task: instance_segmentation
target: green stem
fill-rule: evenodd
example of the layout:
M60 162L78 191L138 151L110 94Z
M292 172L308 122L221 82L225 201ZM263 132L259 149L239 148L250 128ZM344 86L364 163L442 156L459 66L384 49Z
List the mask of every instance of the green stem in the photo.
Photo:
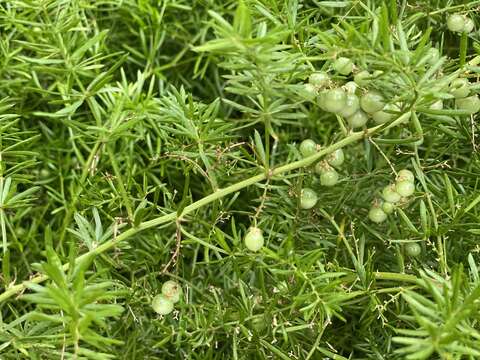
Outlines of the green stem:
M124 203L125 208L126 208L129 220L133 222L133 212L129 197L125 188L123 181L121 172L119 167L113 150L110 144L106 146L109 158L116 178L119 189L120 194Z
M268 174L264 173L259 174L244 180L222 189L219 189L213 193L185 207L179 216L175 211L151 220L143 222L138 226L127 230L114 238L103 243L94 249L79 256L75 262L78 262L89 256L100 254L112 248L118 243L122 242L140 232L144 230L177 220L185 216L206 205L242 189L272 177L278 175L301 168L306 167L338 149L355 142L365 137L368 137L381 130L401 124L410 118L411 113L407 112L388 125L379 125L359 132L355 132L343 139L327 147L308 157L270 170ZM0 303L17 293L22 292L26 287L24 281L23 283L11 286L0 295ZM48 277L44 275L36 275L30 281L36 283L44 282ZM63 265L64 270L68 270L69 263Z
M66 212L62 223L61 230L57 247L63 252L63 243L66 233L68 227L71 221L73 215L75 211L76 204L83 190L83 185L87 178L89 172L97 154L102 143L100 138L95 144L91 151L82 171L79 185L75 189L71 200L69 206L66 207Z

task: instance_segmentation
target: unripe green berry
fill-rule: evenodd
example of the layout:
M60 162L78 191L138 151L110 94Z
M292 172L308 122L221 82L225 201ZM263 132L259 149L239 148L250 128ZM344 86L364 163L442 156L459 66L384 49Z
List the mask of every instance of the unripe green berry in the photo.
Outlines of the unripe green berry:
M256 227L251 227L245 236L244 241L246 247L251 251L256 252L260 250L263 247L264 243L264 238L262 232L262 230Z
M166 298L174 303L177 303L180 299L182 292L181 286L176 282L172 280L169 280L164 283L163 284L161 289L162 293Z
M343 150L341 148L336 150L327 157L327 160L330 165L335 167L339 167L344 163L345 157Z
M457 78L452 81L450 85L450 93L456 98L464 98L468 96L470 92L468 79L464 78Z
M311 74L309 78L309 83L316 87L321 88L329 84L330 79L329 75L325 72L317 72L312 74Z
M467 17L465 20L465 22L463 30L464 32L469 33L473 31L474 29L475 24L474 24L473 20Z
M429 108L433 110L442 110L443 108L443 101L440 99L436 101L431 104Z
M407 197L412 195L415 191L415 186L413 182L409 181L401 181L396 183L395 189L397 193L403 197Z
M315 98L318 94L317 90L315 86L309 83L305 84L304 83L303 94L304 98L311 101L315 99Z
M300 207L303 209L309 209L313 208L316 204L318 200L318 199L317 195L315 191L309 188L305 188L301 190L300 199Z
M369 81L370 81L371 75L368 71L364 70L359 72L354 76L354 81L357 85L361 86L365 86L368 85Z
M391 111L399 111L398 107L392 104L387 104L383 109L372 114L373 119L376 124L382 124L391 121L396 115Z
M386 213L380 208L375 206L371 208L368 215L369 219L373 222L378 223L384 222L387 218L387 217Z
M339 57L341 58L336 59L334 63L333 62L333 67L335 71L342 75L347 75L351 73L353 69L353 63L350 59L343 57Z
M340 115L345 118L347 118L353 115L358 111L360 107L360 103L358 97L354 94L347 94L346 96L346 100L345 107L339 111L339 115Z
M391 203L395 203L401 200L401 195L395 191L395 185L392 184L387 186L382 190L382 196L385 201Z
M152 307L155 312L161 315L166 315L172 312L174 308L174 303L163 295L164 294L160 294L155 296L152 302Z
M466 111L470 114L474 114L480 111L480 100L477 95L473 95L465 98L455 100L456 107L460 110L462 110Z
M355 94L355 93L357 89L357 85L354 81L350 81L343 85L344 90L348 93L346 94Z
M347 118L347 121L350 127L354 129L357 128L363 127L368 121L368 117L366 113L361 110L359 110L356 112L351 116Z
M383 109L385 105L384 100L382 95L374 91L370 91L372 92L368 92L361 97L360 101L360 105L363 111L364 111L371 114L381 110Z
M313 140L309 139L306 139L302 141L299 147L299 150L303 157L307 157L312 155L316 153L317 151L317 145Z
M430 65L434 65L439 59L440 57L440 53L438 49L434 47L433 47L428 50L427 55L429 58L428 62Z
M405 245L405 250L408 256L413 257L418 257L421 253L421 247L419 244L415 243L409 243Z
M464 17L458 14L453 14L448 17L447 22L447 26L450 31L455 32L462 32L464 29L465 24L465 20Z
M413 183L415 180L415 178L414 173L407 169L403 169L398 172L396 180L397 182L408 181Z
M343 90L339 88L335 88L327 91L321 94L323 97L322 101L323 107L327 112L337 113L346 107L346 94Z
M334 168L330 167L325 167L320 173L320 181L321 185L331 187L329 186L333 186L338 183L339 177L339 176L337 172Z
M395 209L395 205L389 202L383 202L381 207L383 211L387 214L391 214L394 210Z

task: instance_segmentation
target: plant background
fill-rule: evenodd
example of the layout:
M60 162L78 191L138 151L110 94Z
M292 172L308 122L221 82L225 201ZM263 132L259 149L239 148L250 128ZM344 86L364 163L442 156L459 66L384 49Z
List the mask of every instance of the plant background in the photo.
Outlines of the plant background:
M0 2L0 173L1 285L3 294L15 283L33 279L0 301L0 358L5 359L144 359L167 358L198 359L377 359L476 358L480 356L479 308L479 183L478 126L475 116L466 116L453 109L453 102L440 90L450 75L467 72L474 83L479 71L478 65L461 67L480 53L478 32L460 35L447 31L445 18L452 13L468 14L478 24L479 1L428 1L166 0L108 1L15 0ZM324 112L306 95L303 84L314 70L326 70L337 55L350 57L359 69L383 72L370 86L412 109L414 120L345 146L346 159L338 186L324 189L309 167L301 167L254 183L176 219L186 206L231 185L301 158L296 146L307 137L326 147L348 136L344 121ZM374 225L366 218L373 199L395 177L392 169L412 168L417 177L416 198L384 224ZM149 305L166 279L176 279L184 288L184 298L171 316L159 317ZM253 223L264 229L266 249L253 255L242 246L242 236ZM301 211L297 199L302 186L316 189L320 203L311 211ZM421 243L422 255L416 259L405 256L404 244L413 241ZM430 47L437 47L445 58L427 66L422 60ZM445 110L434 112L426 110L436 96L445 97ZM146 229L146 221L171 214L172 220ZM140 230L115 242L129 227ZM39 284L38 272L51 279ZM96 250L107 243L111 251Z

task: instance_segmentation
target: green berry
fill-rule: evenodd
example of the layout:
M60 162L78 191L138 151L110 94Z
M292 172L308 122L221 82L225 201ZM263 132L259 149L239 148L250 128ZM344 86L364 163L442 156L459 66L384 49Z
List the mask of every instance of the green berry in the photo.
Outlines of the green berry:
M166 298L174 303L177 303L180 299L182 293L182 289L180 285L176 282L172 280L167 280L162 286L161 291L162 293Z
M312 85L319 88L324 87L329 84L330 79L329 75L325 72L318 72L311 74L308 81Z
M456 14L452 14L454 15L449 16L447 20L447 26L450 31L455 32L462 32L464 29L465 24L465 20L463 16Z
M452 81L450 85L450 93L456 98L464 98L468 96L470 92L468 79L464 78L457 78Z
M315 191L309 188L305 188L301 190L300 199L300 207L303 209L309 209L313 208L316 204L318 200L318 199L317 195Z
M264 238L262 232L262 230L256 227L251 227L245 236L244 241L246 247L251 251L256 252L262 248L264 244Z
M335 88L322 93L323 97L323 106L326 111L334 113L338 113L340 111L345 108L347 96L343 90L339 88Z
M477 94L472 96L455 100L456 107L461 110L467 111L469 114L473 114L479 112L480 110L480 100Z
M400 201L401 197L401 196L395 189L395 185L392 184L387 186L382 190L382 196L385 201L389 203L396 203Z
M440 99L436 101L431 104L429 108L433 110L442 110L443 108L443 101Z
M299 150L303 157L307 157L312 155L316 153L317 151L317 145L313 140L309 139L306 139L302 141L299 147Z
M350 81L343 85L344 90L348 93L346 94L355 94L355 93L357 89L357 85L354 81Z
M371 208L368 215L369 219L373 222L378 223L384 222L387 218L387 214L380 208L375 206Z
M389 202L383 202L381 207L383 211L387 214L391 214L394 210L395 209L395 205Z
M347 122L348 122L351 128L358 128L362 127L366 124L368 120L368 116L367 115L364 111L360 110L359 110L351 116L347 118Z
M315 86L309 83L305 83L307 84L304 84L303 93L304 98L311 101L314 100L318 93L317 94L317 90Z
M368 84L371 77L371 75L368 71L364 70L362 71L361 71L354 76L354 81L357 85L361 86L365 86Z
M160 294L156 296L155 296L152 302L152 307L155 312L161 315L167 315L173 311L174 307L174 303L163 295L164 294Z
M413 182L409 181L400 181L396 183L395 188L396 192L402 197L407 197L412 195L415 191L415 186Z
M391 111L399 111L398 107L392 104L387 104L383 109L372 114L373 119L376 124L382 124L391 121L396 115Z
M363 111L364 111L370 114L374 113L383 109L385 105L384 102L383 96L376 92L372 91L363 95L360 100L360 105Z
M336 150L327 157L327 160L330 165L335 167L339 167L344 163L345 157L343 150L341 148Z
M409 243L405 245L405 250L408 256L413 257L418 257L421 253L421 247L419 244L415 243Z
M465 20L465 22L463 30L464 32L469 33L473 31L474 29L475 24L474 24L473 20L467 17Z
M336 59L334 63L333 62L333 67L335 71L342 75L347 75L351 73L353 69L353 63L350 59L343 57L339 57L341 58Z
M339 177L338 173L337 172L334 168L328 166L323 169L320 173L320 181L321 185L331 187L329 186L333 186L338 183Z
M430 65L434 65L439 59L440 57L440 53L438 49L434 47L433 47L428 50L427 55L429 58L428 62Z
M396 180L397 182L408 181L413 183L415 180L415 178L414 173L407 169L403 169L398 172Z
M339 113L342 117L347 118L351 116L357 112L359 110L360 106L359 100L357 96L354 94L350 94L350 93L346 95L346 100L345 107L339 111Z

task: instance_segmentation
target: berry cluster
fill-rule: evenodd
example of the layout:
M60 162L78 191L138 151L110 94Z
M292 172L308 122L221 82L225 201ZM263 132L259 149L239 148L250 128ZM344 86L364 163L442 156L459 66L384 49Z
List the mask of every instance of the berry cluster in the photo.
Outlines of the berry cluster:
M454 80L450 83L450 94L454 96L457 109L466 111L470 114L477 113L480 109L480 100L477 94L470 96L470 83L467 79L462 77Z
M320 183L324 186L333 186L338 182L339 176L335 168L341 166L345 159L344 153L342 149L338 149L327 157L327 159L316 164L315 171L320 177ZM247 249L254 252L260 251L264 244L264 238L262 232L262 230L254 226L249 229L244 238L244 242ZM303 188L300 193L300 208L306 210L313 208L316 204L318 200L317 192L310 188ZM306 139L300 144L299 149L302 156L307 157L312 155L319 150L319 146L312 139Z
M447 22L447 26L450 31L454 32L463 33L463 32L468 33L472 32L474 28L474 24L473 20L466 16L463 16L459 14L453 14L448 17Z
M404 169L399 171L395 183L387 185L382 191L382 197L383 201L376 200L374 204L370 210L368 215L370 220L376 223L380 223L386 220L388 214L390 214L394 211L396 204L401 204L406 202L407 198L413 194L415 190L414 180L415 180L413 173L410 170Z
M152 301L152 307L155 312L161 315L166 315L172 312L174 308L174 304L179 301L182 293L182 289L178 283L172 280L167 280L162 286L161 290L161 294L156 295Z
M339 87L334 87L329 75L325 72L316 72L310 75L308 82L305 86L308 92L313 95L318 95L318 105L325 111L336 114L344 118L352 129L364 127L370 116L377 125L390 121L396 113L400 110L397 105L385 103L383 95L376 91L365 91L361 94L359 94L358 88L367 86L370 80L381 75L382 71L377 71L372 74L365 70L356 73L353 77L354 81L350 81ZM355 67L353 63L350 59L344 57L340 57L333 62L332 67L337 74L346 76L351 74Z
M320 184L327 187L334 186L339 180L339 173L334 169L341 166L346 158L342 149L338 149L329 155L326 160L318 162L315 166L315 172L320 176ZM318 197L315 191L309 188L302 188L300 195L300 208L307 210L313 208L316 204L318 200ZM316 152L319 147L312 139L306 139L300 145L300 152L305 157L312 155ZM305 152L306 143L314 145L311 147L312 151Z

